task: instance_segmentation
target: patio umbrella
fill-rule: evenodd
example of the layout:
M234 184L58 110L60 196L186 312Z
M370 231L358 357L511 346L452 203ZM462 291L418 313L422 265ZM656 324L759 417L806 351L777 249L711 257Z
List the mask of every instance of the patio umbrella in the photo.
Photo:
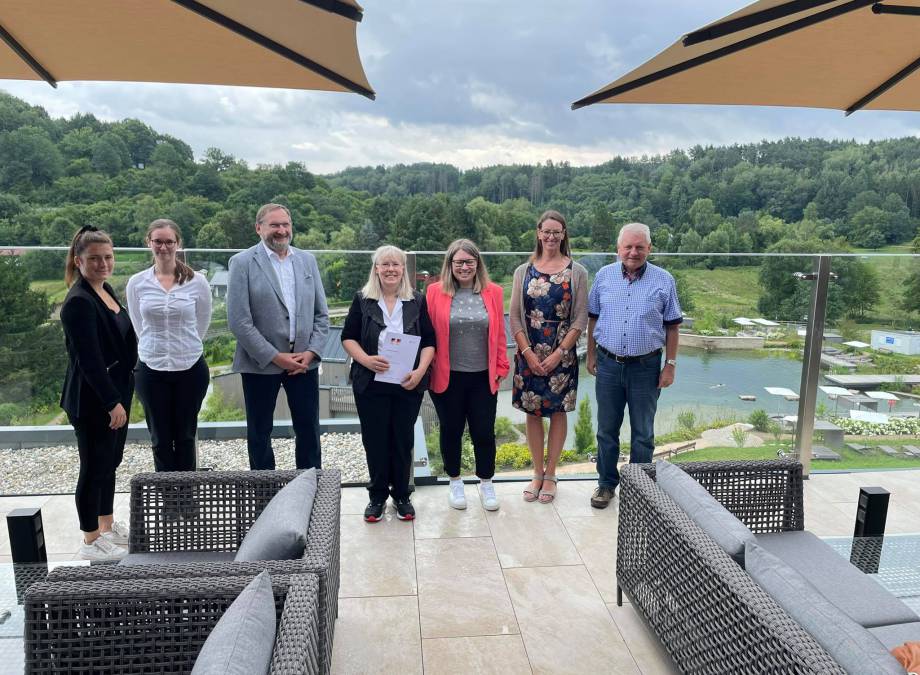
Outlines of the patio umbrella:
M351 0L159 0L0 0L0 79L43 80L54 86L65 80L133 81L232 85L357 92L371 99L375 98L361 66L356 40L356 22L362 19L361 7Z
M762 0L689 34L638 68L573 104L573 109L597 103L650 103L784 106L841 109L848 114L861 109L894 110L920 110L920 53L917 49L917 35L920 30L920 1L898 0L898 4L868 0Z

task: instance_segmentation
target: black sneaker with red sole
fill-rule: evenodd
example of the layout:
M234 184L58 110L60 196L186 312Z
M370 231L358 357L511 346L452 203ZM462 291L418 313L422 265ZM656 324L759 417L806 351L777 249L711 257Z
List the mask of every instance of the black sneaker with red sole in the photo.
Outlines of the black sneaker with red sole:
M397 518L401 520L412 520L416 518L415 510L408 497L400 499L394 499L394 503L397 513Z
M366 507L364 513L364 520L367 522L378 522L382 520L385 507L385 502L376 503L371 500Z

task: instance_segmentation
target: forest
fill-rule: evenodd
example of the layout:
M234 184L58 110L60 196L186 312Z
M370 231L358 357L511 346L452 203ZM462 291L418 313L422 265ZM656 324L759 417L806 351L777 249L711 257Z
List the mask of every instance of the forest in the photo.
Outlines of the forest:
M580 167L549 161L535 165L501 165L462 170L444 163L349 168L331 175L316 175L298 161L254 166L215 147L196 157L189 144L134 119L104 121L86 114L54 119L43 109L0 91L0 246L64 246L79 227L89 223L109 232L118 246L142 246L145 229L154 218L172 218L183 228L185 248L239 249L255 244L254 215L261 203L281 202L291 209L297 246L315 251L370 250L385 242L413 251L438 251L458 237L472 238L487 252L532 250L536 217L549 207L565 214L574 251L612 252L618 226L636 220L650 225L655 251L701 254L738 253L835 253L881 249L920 253L920 139L913 137L866 142L793 138L749 144L676 150L662 156L615 157L598 166ZM0 423L15 416L2 409L27 399L39 407L53 407L62 359L47 356L61 340L58 325L48 321L61 294L63 253L35 252L22 256L0 256ZM748 307L766 317L800 319L808 308L808 290L791 278L802 264L800 259L701 256L663 259L676 276L685 311L714 314L723 322L735 308ZM867 321L880 301L887 313L909 318L920 314L920 264L898 269L893 290L880 291L883 266L856 257L834 259L838 281L831 288L827 318ZM331 252L320 255L327 294L333 302L346 302L367 276L367 257ZM755 298L711 307L692 294L711 279L698 275L710 270ZM488 258L493 278L504 281L522 257ZM605 261L599 255L581 258L594 269ZM424 263L437 269L436 256ZM135 264L147 264L141 253Z

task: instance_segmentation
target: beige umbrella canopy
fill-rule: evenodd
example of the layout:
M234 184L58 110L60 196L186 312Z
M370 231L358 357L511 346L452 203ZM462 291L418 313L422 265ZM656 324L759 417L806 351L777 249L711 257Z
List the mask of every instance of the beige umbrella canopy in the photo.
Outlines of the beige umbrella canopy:
M0 79L45 80L54 86L62 80L134 81L233 85L355 92L374 99L374 93L366 79L357 48L355 23L363 18L361 8L354 0L101 0L0 0Z
M690 34L633 71L573 104L573 109L596 103L653 103L785 106L839 109L850 113L862 109L891 110L920 110L920 44L920 0L898 0L899 4L866 0L761 0Z

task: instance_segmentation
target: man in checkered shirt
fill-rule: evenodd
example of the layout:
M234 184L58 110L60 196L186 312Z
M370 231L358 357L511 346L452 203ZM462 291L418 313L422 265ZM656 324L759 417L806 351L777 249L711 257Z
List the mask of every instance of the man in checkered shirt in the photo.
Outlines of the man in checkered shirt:
M660 391L674 382L678 344L678 327L682 319L674 278L665 270L646 261L652 249L649 227L640 223L630 223L621 228L617 241L618 262L604 267L597 273L589 294L588 305L589 318L588 329L587 370L596 377L596 397L598 409L598 486L591 499L591 506L606 509L620 480L617 465L620 452L619 437L625 409L628 405L631 430L630 463L651 462L654 446L654 421ZM666 363L662 369L662 351Z

